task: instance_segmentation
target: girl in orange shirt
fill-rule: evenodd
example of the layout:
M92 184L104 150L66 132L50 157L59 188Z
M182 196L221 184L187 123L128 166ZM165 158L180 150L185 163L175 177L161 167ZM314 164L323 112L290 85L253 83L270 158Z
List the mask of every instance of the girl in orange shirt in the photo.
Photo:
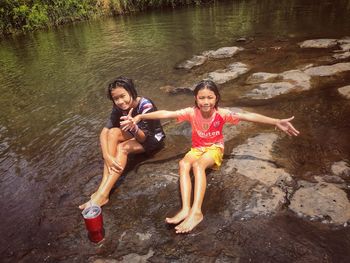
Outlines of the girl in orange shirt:
M237 113L218 107L220 96L218 89L215 83L209 80L203 80L196 85L194 92L196 106L175 111L171 111L161 110L131 117L132 109L130 111L128 116L122 117L121 127L126 130L132 129L142 120L176 118L179 122L186 121L190 122L192 127L192 148L179 163L179 168L180 184L182 203L182 208L174 217L166 218L166 222L170 224L176 224L176 233L188 233L203 220L203 214L201 209L206 189L206 176L205 169L210 168L219 169L223 158L224 143L222 131L225 123L237 124L241 120L274 125L286 133L290 136L297 136L299 133L290 122L294 117L286 119L277 119L253 113ZM194 199L191 207L191 194L192 188L190 174L190 169L193 169L194 179Z

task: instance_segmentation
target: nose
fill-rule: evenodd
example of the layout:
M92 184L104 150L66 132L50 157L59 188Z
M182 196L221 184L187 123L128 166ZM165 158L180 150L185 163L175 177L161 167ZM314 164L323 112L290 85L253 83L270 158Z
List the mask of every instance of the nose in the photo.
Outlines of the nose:
M120 105L124 102L120 99L115 99L114 102L116 105Z

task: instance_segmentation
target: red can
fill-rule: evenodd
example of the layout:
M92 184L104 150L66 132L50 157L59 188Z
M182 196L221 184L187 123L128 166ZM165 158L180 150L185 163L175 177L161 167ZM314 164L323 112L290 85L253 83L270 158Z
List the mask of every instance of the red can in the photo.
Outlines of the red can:
M82 212L82 214L85 222L86 228L88 231L88 236L90 240L91 241L97 243L103 240L104 236L103 220L101 207L97 205L93 205L86 207Z

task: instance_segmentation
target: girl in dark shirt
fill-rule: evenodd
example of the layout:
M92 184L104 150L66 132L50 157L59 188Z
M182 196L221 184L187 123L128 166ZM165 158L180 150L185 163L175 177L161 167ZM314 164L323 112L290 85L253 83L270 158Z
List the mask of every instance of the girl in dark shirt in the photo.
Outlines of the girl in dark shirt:
M140 122L134 129L123 131L120 127L120 117L129 115L133 117L137 115L156 111L157 109L153 102L149 99L142 97L138 97L132 80L125 77L118 77L116 80L108 85L108 97L113 101L113 109L105 127L101 130L100 139L101 147L104 160L104 168L102 180L96 192L91 195L91 200L79 206L81 210L92 203L101 206L105 205L109 200L109 193L122 173L126 165L128 154L144 153L149 154L159 149L163 146L163 142L165 135L159 120L149 120Z

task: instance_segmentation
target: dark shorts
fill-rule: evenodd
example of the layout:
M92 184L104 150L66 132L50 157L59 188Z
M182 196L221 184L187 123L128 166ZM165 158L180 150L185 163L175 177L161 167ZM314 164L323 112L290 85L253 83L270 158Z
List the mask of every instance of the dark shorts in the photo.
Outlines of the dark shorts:
M159 142L154 136L147 136L146 140L142 143L140 144L142 145L144 149L146 154L148 155L152 155L153 154L164 147L164 139L166 138L162 138Z

